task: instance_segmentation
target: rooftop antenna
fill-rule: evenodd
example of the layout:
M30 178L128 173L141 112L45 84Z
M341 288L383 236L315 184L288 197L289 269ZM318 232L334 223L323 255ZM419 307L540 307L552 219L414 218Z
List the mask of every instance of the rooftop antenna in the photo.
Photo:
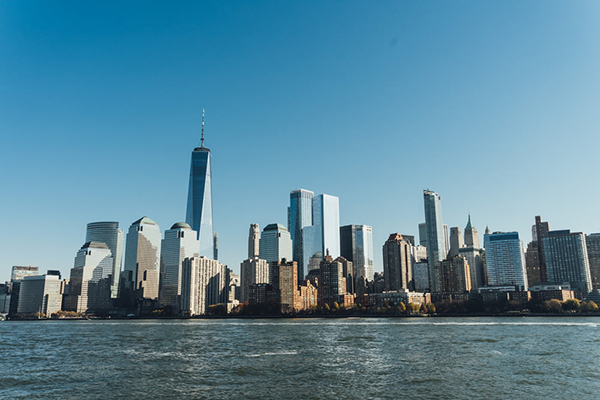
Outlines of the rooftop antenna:
M202 109L202 117L201 134L201 148L204 148L204 134L205 116L205 111L206 110Z

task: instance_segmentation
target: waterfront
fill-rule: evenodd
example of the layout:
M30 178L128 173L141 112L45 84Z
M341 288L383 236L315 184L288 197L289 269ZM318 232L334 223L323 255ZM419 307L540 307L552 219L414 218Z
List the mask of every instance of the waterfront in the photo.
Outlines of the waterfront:
M397 399L402 397L452 399L483 398L593 398L600 388L598 361L600 357L600 319L592 317L566 318L460 318L316 319L125 320L113 321L12 321L0 323L2 398L212 398L216 399L239 398L293 398L316 399L361 398Z

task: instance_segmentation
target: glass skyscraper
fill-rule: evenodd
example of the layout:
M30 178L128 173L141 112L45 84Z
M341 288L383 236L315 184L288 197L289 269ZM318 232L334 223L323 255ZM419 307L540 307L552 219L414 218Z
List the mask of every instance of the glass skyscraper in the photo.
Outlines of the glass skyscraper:
M340 228L340 255L353 263L353 269L352 273L355 278L364 277L370 281L374 279L373 262L373 250L372 227L365 225L348 225Z
M288 227L293 244L293 260L298 262L298 276L301 281L305 274L305 269L303 253L303 249L302 228L313 225L313 215L312 204L314 192L303 189L298 189L290 192L290 207L288 207Z
M484 235L484 242L486 262L487 283L491 286L517 286L523 290L527 290L528 286L524 255L522 243L517 232L497 232Z
M427 249L430 279L430 288L432 292L441 292L441 285L440 262L446 258L446 243L443 224L442 221L441 196L434 192L427 190L423 190L424 199L424 203L426 231Z
M161 235L159 226L154 221L147 217L144 217L131 224L127 235L127 239L124 270L125 280L129 282L128 289L132 290L133 299L157 299L159 290L159 277L161 242Z
M211 154L209 149L204 146L204 134L202 130L201 146L196 148L192 152L187 206L186 221L198 235L199 245L199 254L210 259L215 258L214 243L213 214L212 205ZM204 118L201 126L204 127Z
M123 240L123 231L119 229L119 222L93 222L87 224L86 237L86 242L98 242L106 244L110 250L112 255L113 263L110 274L112 275L111 282L111 298L117 298L122 262Z
M324 194L312 198L313 226L307 226L302 229L303 260L304 274L308 273L312 269L318 269L327 252L334 258L338 257L340 253L339 208L339 197Z

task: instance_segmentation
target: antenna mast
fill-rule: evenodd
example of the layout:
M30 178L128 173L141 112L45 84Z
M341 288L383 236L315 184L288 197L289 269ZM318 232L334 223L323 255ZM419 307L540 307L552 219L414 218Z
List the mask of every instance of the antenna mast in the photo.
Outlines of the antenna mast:
M205 111L206 110L202 109L202 117L201 134L201 148L204 148L204 134L205 116Z

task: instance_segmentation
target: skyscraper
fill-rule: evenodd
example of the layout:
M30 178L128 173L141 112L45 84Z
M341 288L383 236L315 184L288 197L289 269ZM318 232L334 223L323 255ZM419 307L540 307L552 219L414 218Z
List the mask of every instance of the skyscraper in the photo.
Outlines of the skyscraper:
M211 258L215 257L214 244L214 240L212 198L212 189L211 154L209 149L204 146L204 111L203 109L201 145L193 150L191 160L186 219L186 223L190 225L193 230L197 232L199 243L199 254L204 257Z
M535 233L532 241L537 243L538 250L539 264L539 271L541 282L548 282L547 270L545 257L544 246L543 238L547 236L547 235L550 230L548 222L542 222L541 217L536 215L535 220L535 224L532 228L532 232Z
M483 262L484 256L484 249L480 248L480 243L478 233L476 228L472 226L470 215L468 217L468 222L465 228L464 239L465 246L460 248L459 249L459 255L467 260L470 269L471 289L475 290L486 285L486 281Z
M471 281L469 265L466 259L460 256L449 258L441 262L442 287L441 291L445 293L463 293L471 291Z
M450 227L450 247L447 258L450 259L458 255L460 250L463 246L463 239L461 233L461 229L458 227Z
M590 273L592 281L592 289L600 289L600 233L593 233L586 236L586 243L587 247L588 257L590 268Z
M250 288L252 285L264 283L269 283L269 263L265 260L259 258L260 250L260 233L258 224L251 224L249 229L248 246L248 258L241 263L240 268L240 302L243 303L250 300Z
M123 237L123 231L119 229L119 222L93 222L87 224L86 237L86 242L96 242L105 243L111 251L113 262L110 273L111 275L111 298L117 298L120 277L120 273L122 265Z
M340 255L353 263L353 270L352 275L356 278L364 277L371 281L373 280L373 247L372 230L371 226L363 225L347 225L340 228Z
M546 262L547 282L558 284L565 282L569 282L573 290L581 291L585 294L592 290L592 284L585 236L582 232L572 233L569 230L558 230L554 231L550 231L542 238L545 263Z
M414 289L414 285L412 275L412 261L411 244L404 240L402 235L398 233L390 234L388 239L383 246L383 259L384 273L385 291L395 291L405 289Z
M74 262L74 266L71 270L69 288L69 294L65 296L64 305L65 310L81 313L88 312L96 313L106 311L111 307L112 281L111 276L113 272L114 262L111 250L105 242L96 242L92 241L84 244L77 253Z
M133 222L128 231L127 238L124 271L126 284L126 288L130 290L131 300L142 299L157 299L159 290L159 278L161 239L160 227L148 217L144 217L134 222Z
M472 226L470 215L468 217L468 222L465 228L464 235L464 242L467 247L481 248L480 247L480 245L478 233L476 228Z
M182 293L181 298L182 314L191 316L205 314L209 306L221 303L227 303L228 291L228 278L226 272L226 266L215 260L203 257L191 257L184 260L182 271Z
M198 256L198 250L199 246L196 232L192 230L188 224L183 222L177 222L170 229L165 231L164 238L161 243L160 289L159 300L161 306L170 306L175 314L179 314L180 308L181 284L183 262L186 258Z
M488 284L492 286L506 286L508 285L517 286L521 289L526 290L528 286L523 249L522 243L517 232L510 232L506 233L500 232L493 233L484 235L484 243L486 259L486 265Z
M320 264L320 268L318 292L318 303L321 307L326 305L332 306L334 302L340 302L340 297L346 293L346 283L343 274L343 266L341 262L335 261L333 259L328 253Z
M21 282L20 293L18 303L17 313L22 314L31 314L42 313L49 317L60 310L62 297L60 293L60 279L58 275L31 275L23 277Z
M263 230L259 244L259 252L260 258L268 261L269 262L278 262L285 258L287 262L292 259L292 243L289 231L283 225L274 223L266 226Z
M313 225L313 212L312 205L314 192L303 189L298 189L290 192L290 205L288 208L288 227L293 244L293 260L297 262L298 268L298 278L303 279L307 267L303 263L304 260L303 253L302 228Z
M419 223L418 227L419 233L419 244L422 246L427 247L427 238L426 223Z
M320 262L323 260L327 250L333 258L340 256L339 205L339 198L331 195L322 194L313 198L312 202L313 218L313 226L307 226L302 229L303 252L303 265L305 268L305 274L311 270L320 268Z
M446 243L442 221L441 196L438 194L429 190L423 190L424 199L424 203L427 244L427 249L430 277L430 288L432 292L441 292L440 262L446 258Z

